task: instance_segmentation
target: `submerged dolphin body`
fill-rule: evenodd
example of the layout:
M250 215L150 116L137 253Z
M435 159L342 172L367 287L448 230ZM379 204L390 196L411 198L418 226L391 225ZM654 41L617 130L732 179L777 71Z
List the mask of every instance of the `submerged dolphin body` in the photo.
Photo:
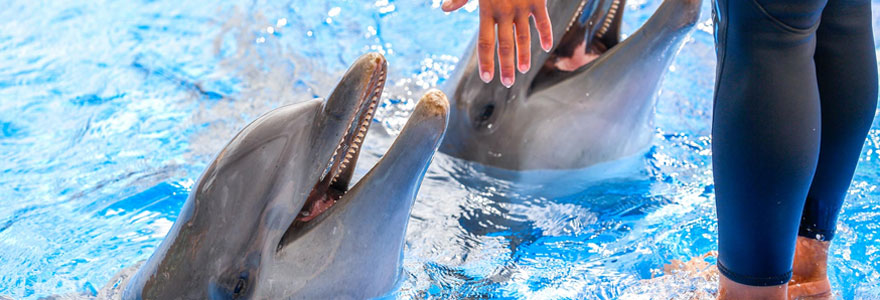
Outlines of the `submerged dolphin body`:
M246 127L224 148L198 181L172 229L156 251L123 287L122 299L338 299L376 297L387 293L395 286L400 269L405 231L411 208L425 172L444 134L447 123L448 103L442 92L430 91L421 99L408 122L386 154L359 182L349 189L349 184L360 149L384 85L386 68L385 58L375 53L362 56L348 71L326 101L315 100L278 108L260 117Z
M537 42L532 45L531 71L519 76L512 88L505 88L498 78L486 85L479 77L475 47L471 46L445 87L451 102L450 127L439 151L453 156L504 169L512 170L581 168L637 153L649 145L653 132L653 115L656 92L662 76L699 16L701 0L666 0L643 26L624 41L619 42L619 29L624 0L562 0L548 2L548 10L553 21L553 34L558 37L551 54L540 50ZM589 50L601 56L572 72L553 70L554 59L577 46L583 40ZM538 36L533 28L531 36Z

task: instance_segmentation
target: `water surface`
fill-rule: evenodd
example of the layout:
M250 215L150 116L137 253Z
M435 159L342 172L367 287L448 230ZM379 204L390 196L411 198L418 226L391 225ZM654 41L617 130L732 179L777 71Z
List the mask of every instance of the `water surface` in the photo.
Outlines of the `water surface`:
M443 14L438 1L105 1L6 1L0 13L0 168L0 294L25 300L59 294L94 294L118 271L150 256L173 224L195 181L219 149L243 126L271 108L328 94L348 65L366 51L381 51L391 65L384 100L367 141L356 175L361 177L386 150L424 89L443 85L476 30L477 14L474 3L457 13ZM438 154L424 181L408 227L402 285L391 297L410 298L649 299L705 297L714 291L714 279L668 274L660 281L645 281L663 274L663 265L674 259L684 260L715 250L716 236L710 145L711 99L715 65L708 0L704 0L701 21L672 65L659 93L654 144L643 154L607 164L599 173L614 170L615 177L576 172L544 183L519 183L492 177L476 165ZM876 184L880 175L880 126L872 128L842 214L832 251L830 276L834 287L844 299L880 299L880 193ZM622 32L630 34L650 16L659 1L628 2ZM553 178L557 172L531 174L538 178Z

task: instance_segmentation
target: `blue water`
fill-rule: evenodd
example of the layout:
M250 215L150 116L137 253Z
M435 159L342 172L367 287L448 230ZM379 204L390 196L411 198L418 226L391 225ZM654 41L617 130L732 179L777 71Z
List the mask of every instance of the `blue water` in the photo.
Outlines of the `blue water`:
M95 294L116 273L149 256L170 228L195 181L216 153L239 129L270 108L327 94L349 63L366 51L382 52L391 65L384 99L356 172L362 176L387 148L423 90L443 84L473 35L478 22L474 2L459 13L443 14L438 1L295 1L271 3L264 1L37 1L5 0L0 13L0 177L0 295L33 300L46 295ZM659 93L655 141L645 154L609 164L617 175L598 179L524 184L493 178L475 165L438 154L426 177L408 227L403 284L391 296L406 298L662 299L711 298L717 278L663 272L663 265L674 259L687 260L715 249L716 233L710 152L711 93L714 80L714 58L708 0L704 0L701 21L670 69ZM839 234L833 243L830 274L833 285L843 299L880 299L880 162L880 125L874 123L839 222ZM627 3L623 32L631 33L648 18L659 3L642 0ZM880 13L880 1L875 1L874 14Z

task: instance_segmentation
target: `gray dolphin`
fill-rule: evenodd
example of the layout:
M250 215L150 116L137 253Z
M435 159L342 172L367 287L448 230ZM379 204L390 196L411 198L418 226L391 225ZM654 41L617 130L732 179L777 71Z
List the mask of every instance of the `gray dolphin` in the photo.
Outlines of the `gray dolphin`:
M452 104L449 129L439 151L490 166L512 170L581 168L637 153L649 146L653 133L653 115L656 93L662 76L699 16L701 0L666 0L643 26L624 41L619 42L619 30L624 0L548 0L548 10L553 22L553 35L558 37L550 54L540 50L538 43L532 43L531 71L519 76L512 88L505 88L497 77L487 85L478 76L476 52L473 43L445 87ZM565 51L570 51L583 41L591 52L601 55L591 62L571 72L555 70L550 66ZM533 27L531 34L534 38L537 34Z
M425 172L445 132L449 107L445 95L439 91L428 92L419 102L407 124L382 159L350 190L349 185L364 137L370 125L385 82L386 61L380 54L372 53L360 57L347 72L326 101L315 100L282 107L265 114L244 128L218 155L198 181L171 230L155 252L123 286L122 299L335 299L379 297L395 287L400 269L405 231L413 202Z

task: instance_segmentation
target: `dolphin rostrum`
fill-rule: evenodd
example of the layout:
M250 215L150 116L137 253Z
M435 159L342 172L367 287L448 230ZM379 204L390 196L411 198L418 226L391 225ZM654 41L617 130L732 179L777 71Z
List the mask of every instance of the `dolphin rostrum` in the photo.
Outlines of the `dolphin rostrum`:
M543 52L535 42L531 49L531 70L519 77L511 88L505 88L497 78L488 84L483 83L478 74L476 52L473 43L445 87L451 102L450 127L439 151L453 156L508 170L552 169L581 168L635 154L647 147L652 139L655 97L662 76L699 16L701 0L665 0L647 22L624 41L619 42L619 31L624 0L548 0L548 10L553 22L553 36L560 36L550 53ZM568 55L572 51L585 51L599 57L572 71L563 71L554 67L556 61ZM531 36L538 36L532 28Z
M425 172L445 132L449 107L444 93L435 90L426 93L417 105L408 122L386 154L360 181L348 188L359 152L384 86L387 62L380 54L372 53L361 57L353 64L327 99L307 101L275 109L258 118L239 132L217 156L199 179L171 230L155 252L122 287L122 299L355 299L382 296L394 288L400 271L405 231L411 208Z

